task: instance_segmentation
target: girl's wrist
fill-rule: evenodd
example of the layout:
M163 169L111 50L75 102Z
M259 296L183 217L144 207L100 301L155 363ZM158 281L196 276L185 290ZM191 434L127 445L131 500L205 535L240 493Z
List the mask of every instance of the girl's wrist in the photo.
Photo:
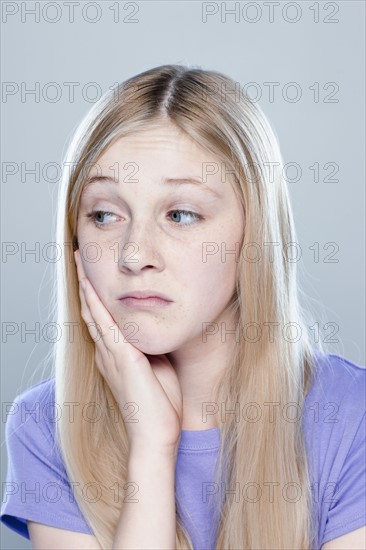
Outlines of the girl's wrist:
M163 462L168 465L170 462L175 464L177 457L178 449L178 445L174 449L152 448L147 445L144 449L140 449L135 447L131 448L129 454L128 462L148 464L155 462L159 463Z

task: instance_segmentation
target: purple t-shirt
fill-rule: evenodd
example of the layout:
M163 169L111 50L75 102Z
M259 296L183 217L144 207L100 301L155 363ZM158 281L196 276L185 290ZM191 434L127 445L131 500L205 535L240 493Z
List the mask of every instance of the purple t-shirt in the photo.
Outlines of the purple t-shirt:
M334 354L323 355L317 352L319 370L306 398L304 410L298 414L303 423L316 514L319 527L314 536L313 548L318 550L326 542L366 525L366 369ZM63 464L54 441L54 432L57 415L54 411L54 378L50 378L32 386L15 398L6 422L6 441L8 456L7 478L3 486L3 496L0 521L21 535L29 539L26 519L69 530L93 534L78 507ZM218 428L199 431L182 430L176 465L175 486L179 510L196 550L213 549L215 542L215 514L211 504L215 495L214 468L220 444L220 433ZM289 419L296 415L292 409L287 412Z

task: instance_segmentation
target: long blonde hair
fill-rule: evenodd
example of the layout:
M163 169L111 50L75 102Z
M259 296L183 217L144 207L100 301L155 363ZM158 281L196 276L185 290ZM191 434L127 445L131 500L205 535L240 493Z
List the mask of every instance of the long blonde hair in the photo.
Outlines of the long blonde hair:
M64 328L74 321L81 330L75 330L72 343L65 329L54 347L55 400L57 404L75 403L72 422L65 410L57 422L57 440L70 481L75 482L75 497L81 511L103 549L111 548L122 505L121 497L127 474L128 442L126 429L117 403L94 362L94 343L81 316L77 274L71 251L76 235L78 207L87 171L118 138L169 120L234 171L235 191L241 202L245 217L245 238L239 256L235 297L229 305L236 314L240 327L255 326L259 333L256 339L241 336L236 343L231 363L215 387L215 402L229 410L250 403L261 412L259 421L235 421L234 415L219 420L221 444L217 459L216 480L229 490L239 483L241 493L249 485L260 491L260 498L234 498L230 495L219 504L215 549L310 549L316 529L304 438L300 424L283 419L283 405L296 403L301 411L315 371L314 351L305 319L306 311L300 306L296 261L289 261L287 245L297 240L286 183L283 176L283 163L276 137L261 109L242 92L239 97L224 91L235 89L236 83L223 73L178 65L163 65L130 78L105 94L93 107L78 127L66 153L58 201L56 237L58 243L64 243L65 254L57 264L55 298L58 325ZM177 511L177 549L192 549L192 543ZM244 247L249 243L260 246L260 261L248 260ZM86 421L85 406L93 403L99 413L98 422ZM270 404L278 405L275 423L268 413ZM295 486L300 497L287 496L290 488ZM288 329L295 326L299 337L289 337ZM273 499L266 495L271 483L274 487ZM270 337L270 326L276 328L274 338Z

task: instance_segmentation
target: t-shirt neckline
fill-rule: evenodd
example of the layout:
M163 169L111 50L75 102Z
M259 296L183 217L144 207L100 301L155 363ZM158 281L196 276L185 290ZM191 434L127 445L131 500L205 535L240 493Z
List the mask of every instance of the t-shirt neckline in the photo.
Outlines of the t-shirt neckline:
M220 430L218 426L213 428L204 430L181 430L181 436L179 445L179 449L196 450L210 450L219 448L220 444Z

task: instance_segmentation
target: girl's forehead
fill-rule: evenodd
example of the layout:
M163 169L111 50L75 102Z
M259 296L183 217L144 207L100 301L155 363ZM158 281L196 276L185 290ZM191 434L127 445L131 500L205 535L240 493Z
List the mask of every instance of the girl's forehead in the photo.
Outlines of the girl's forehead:
M216 160L218 158L178 128L170 124L157 127L151 128L119 137L113 144L109 146L99 158L99 163L109 162L112 160L134 156L144 158L148 158L156 155L176 157L176 158L183 157L185 161L190 160L195 161L199 158L202 163L206 160Z

